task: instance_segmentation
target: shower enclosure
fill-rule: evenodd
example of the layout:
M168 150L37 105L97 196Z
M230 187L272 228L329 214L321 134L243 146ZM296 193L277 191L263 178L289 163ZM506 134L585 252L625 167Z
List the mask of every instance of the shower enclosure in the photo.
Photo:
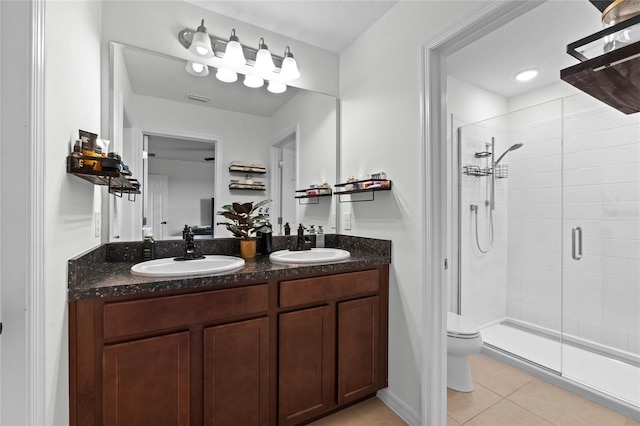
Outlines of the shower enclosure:
M478 322L486 345L585 386L632 409L640 406L640 114L625 115L580 94L480 122L458 126L457 175L459 190L453 203L458 213L458 284L450 308Z

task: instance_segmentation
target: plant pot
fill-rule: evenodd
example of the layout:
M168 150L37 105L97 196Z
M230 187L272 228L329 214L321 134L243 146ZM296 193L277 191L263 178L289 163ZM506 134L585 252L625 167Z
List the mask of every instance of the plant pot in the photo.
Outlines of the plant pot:
M240 239L240 254L242 258L246 259L250 259L256 256L256 239Z

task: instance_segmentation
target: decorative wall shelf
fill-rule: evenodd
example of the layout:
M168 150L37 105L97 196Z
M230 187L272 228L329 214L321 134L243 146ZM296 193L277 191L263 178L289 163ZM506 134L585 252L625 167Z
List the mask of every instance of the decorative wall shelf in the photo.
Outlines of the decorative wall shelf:
M232 179L229 185L229 190L245 190L262 191L266 190L265 184L261 181L252 181L254 180L246 181L251 177L250 174L266 174L266 169L262 164L246 162L234 161L229 165L229 172L234 173L241 173L247 175L247 180L241 181L238 179L234 180Z
M295 197L298 201L300 205L318 204L320 197L331 197L333 194L331 188L308 188L310 189L296 190L295 192L301 195L296 195ZM316 202L312 202L302 203L301 199L310 199ZM321 191L324 193L309 194L309 191Z
M264 184L254 184L234 183L230 183L229 185L229 189L236 190L259 190L263 191L267 189L266 188Z
M130 201L135 201L135 195L141 193L139 189L140 185L137 179L132 178L130 174L126 174L122 172L114 170L94 170L94 168L85 165L85 161L96 162L113 165L114 162L120 166L121 162L110 158L105 158L86 156L81 156L75 157L70 154L67 158L67 172L79 177L96 185L103 185L108 187L108 192L121 198L125 193Z
M266 169L262 168L242 167L238 166L230 166L229 169L230 172L247 173L261 174L265 174L266 173Z
M560 73L561 79L616 109L626 114L632 114L640 111L640 75L637 71L640 67L640 41L625 45L621 43L622 47L591 58L584 54L588 51L595 51L594 45L602 46L607 38L615 40L617 31L626 30L635 25L637 32L640 25L640 14L568 45L567 52L582 62L564 69Z
M382 191L388 191L392 189L392 182L387 179L375 179L368 179L333 185L337 188L346 188L341 190L337 190L333 193L339 196L339 202L342 203L354 202L375 201L375 192ZM342 202L341 195L363 194L365 193L370 193L372 198L368 199L343 201ZM350 188L352 189L345 189Z

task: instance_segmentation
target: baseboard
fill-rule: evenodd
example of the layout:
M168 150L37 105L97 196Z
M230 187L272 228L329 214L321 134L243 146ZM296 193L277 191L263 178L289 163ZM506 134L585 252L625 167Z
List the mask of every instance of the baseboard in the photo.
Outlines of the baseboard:
M420 426L420 415L387 388L379 391L378 390L377 397L406 422L410 426Z

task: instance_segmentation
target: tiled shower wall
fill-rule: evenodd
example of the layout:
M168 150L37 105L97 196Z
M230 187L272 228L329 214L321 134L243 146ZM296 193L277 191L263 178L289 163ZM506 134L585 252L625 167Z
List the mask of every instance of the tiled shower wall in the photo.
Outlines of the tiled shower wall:
M477 247L475 215L470 208L471 203L478 206L478 239L483 250L488 249L490 238L490 222L489 209L485 202L489 199L489 176L480 177L470 176L463 173L461 177L461 276L462 284L461 303L461 313L481 326L504 318L506 314L507 288L507 271L505 266L507 262L507 205L506 180L496 180L496 207L493 212L494 238L492 249L486 254L481 253ZM502 152L507 144L504 125L500 126L498 122L491 121L477 125L464 126L462 133L461 148L462 155L461 159L462 165L474 165L482 168L490 167L490 158L477 158L473 155L487 150L486 144L491 144L491 137L495 138L496 152Z
M635 354L640 355L640 114L626 115L605 107L573 115L574 100L570 98L565 103L566 117L564 123L564 239L571 235L571 228L579 225L583 230L583 258L579 261L572 260L569 240L564 246L564 276L563 297L564 303L563 326L566 333Z
M523 143L523 147L508 154L503 161L509 167L509 178L496 180L495 243L491 253L481 255L475 247L475 224L468 204L480 205L479 227L481 243L488 241L485 202L487 195L486 178L462 177L462 312L481 325L507 317L570 335L638 355L640 351L640 119L638 114L627 116L606 107L582 109L579 96L534 107L502 118L468 126L463 129L462 164L480 163L472 154L481 149L488 133L497 135L497 156L514 143ZM571 258L571 229L577 226L583 229L583 257L579 262Z

